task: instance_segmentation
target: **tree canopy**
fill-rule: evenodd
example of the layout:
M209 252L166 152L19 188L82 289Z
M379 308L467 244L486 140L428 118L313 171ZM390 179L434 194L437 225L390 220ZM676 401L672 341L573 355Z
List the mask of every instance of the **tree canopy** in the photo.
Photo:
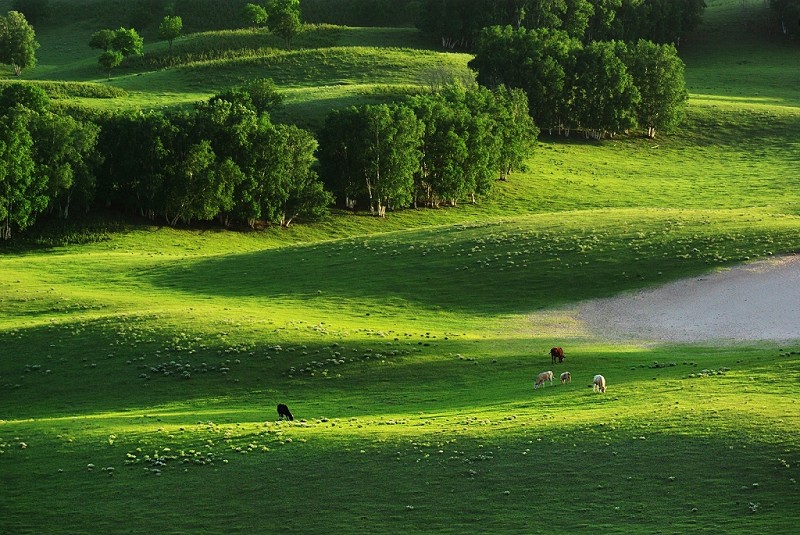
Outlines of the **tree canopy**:
M267 23L270 31L284 39L288 48L290 49L292 38L302 29L300 5L300 0L269 0L266 7L267 17Z
M678 57L677 49L671 44L658 45L647 40L639 40L636 44L629 46L624 58L628 71L633 78L634 85L638 88L640 99L636 107L636 116L639 125L645 128L648 137L655 138L657 130L668 132L674 129L683 117L688 94L685 86L683 61Z
M477 81L490 87L504 86L523 89L528 96L530 111L537 125L550 131L567 132L577 129L592 137L598 138L626 131L640 125L646 128L648 136L654 136L656 129L670 130L682 116L686 101L683 62L678 58L676 49L672 44L658 45L643 39L630 46L620 41L595 41L584 45L559 30L514 28L507 26L487 28L482 32L475 57L468 65L477 72Z
M143 52L143 40L133 28L127 29L122 27L116 30L102 29L92 34L88 44L92 48L103 50L98 58L98 62L102 69L107 72L109 80L111 75L111 70L121 64L125 58L134 55L141 55Z
M171 55L173 41L180 36L183 28L183 22L181 16L175 16L167 15L162 20L159 26L159 38L168 42L169 48L169 52Z
M240 222L253 227L260 221L288 226L299 217L314 218L322 215L333 200L313 170L316 141L311 133L296 127L273 124L267 112L281 102L271 81L260 79L232 88L198 104L192 112L149 113L123 113L106 119L100 139L101 152L105 157L98 179L99 194L108 203L137 211L150 218L161 216L171 225L217 218L224 223Z
M476 43L483 28L491 26L510 26L515 28L559 30L585 44L594 40L616 40L635 41L642 38L661 43L672 42L677 43L680 38L699 24L705 5L704 0L421 0L420 13L417 25L423 32L440 39L444 48L472 48Z
M242 15L246 23L255 28L266 24L268 16L266 10L262 5L250 3L246 3L242 10Z
M33 28L28 22L23 14L17 11L10 11L4 17L0 17L0 63L11 65L16 75L19 76L24 69L35 66L36 62L35 52L40 47L35 38L35 32Z
M410 205L438 207L443 204L454 205L465 199L475 202L477 197L487 194L496 180L507 178L512 169L517 169L533 149L538 130L528 112L526 96L519 90L500 89L493 91L480 87L450 86L440 91L411 97L405 102L392 105L354 107L333 111L328 117L320 135L319 161L321 174L328 187L351 209L365 204L374 215L385 216L387 210L401 209Z
M14 107L0 118L0 222L0 235L5 241L12 238L12 228L25 229L35 221L36 214L45 209L48 200L45 192L47 185L47 178L36 172L32 151L33 139L29 130L30 112L22 107Z

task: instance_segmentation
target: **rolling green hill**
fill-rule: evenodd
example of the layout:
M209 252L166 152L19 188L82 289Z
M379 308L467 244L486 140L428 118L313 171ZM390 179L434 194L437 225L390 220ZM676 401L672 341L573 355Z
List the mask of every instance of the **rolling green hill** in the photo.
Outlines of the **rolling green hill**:
M108 216L34 234L24 243L0 248L0 533L389 533L674 532L789 533L800 520L800 410L800 344L678 345L613 341L584 327L569 310L583 299L612 296L745 261L797 251L800 246L798 49L763 30L761 3L744 13L735 0L709 0L704 26L681 47L691 96L686 124L675 135L650 141L633 136L600 142L543 136L525 171L514 174L477 205L393 212L385 219L336 211L319 223L234 233L210 227L179 230ZM105 80L86 41L108 14L86 17L85 1L50 3L75 10L38 27L40 65L22 77L47 83L61 105L106 108L185 106L250 76L271 76L289 98L278 119L315 128L332 107L393 98L413 88L464 75L469 56L430 50L414 30L316 25L288 52L263 31L223 30L193 33L175 44L176 64L163 64L166 44L146 40L146 57ZM537 372L571 370L573 383L532 389ZM587 387L597 372L609 381L605 396ZM278 423L275 404L288 403L295 421ZM563 345L568 360L552 366L547 351ZM81 83L116 88L99 99Z

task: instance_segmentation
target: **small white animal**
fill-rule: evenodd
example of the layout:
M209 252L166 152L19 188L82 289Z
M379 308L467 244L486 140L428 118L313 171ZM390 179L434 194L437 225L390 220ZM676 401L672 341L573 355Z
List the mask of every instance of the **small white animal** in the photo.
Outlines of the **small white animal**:
M606 387L606 381L603 375L594 375L593 384L593 391L600 391L601 393L605 393Z
M534 390L540 386L544 386L544 381L549 381L552 386L553 378L553 371L547 371L539 374L537 377L534 387Z
M567 383L571 383L571 373L567 371L560 373L560 376L561 384Z

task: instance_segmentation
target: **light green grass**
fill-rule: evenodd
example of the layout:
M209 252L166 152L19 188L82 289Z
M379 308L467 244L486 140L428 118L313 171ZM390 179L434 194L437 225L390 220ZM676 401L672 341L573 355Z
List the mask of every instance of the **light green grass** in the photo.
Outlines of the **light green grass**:
M800 439L800 345L721 346L614 343L584 329L561 307L697 274L730 264L799 250L800 220L797 174L800 115L791 82L799 71L774 44L728 32L738 2L709 1L707 38L684 46L691 96L687 122L678 134L653 140L627 138L602 143L544 137L524 172L515 174L477 205L391 213L385 220L337 211L324 221L250 233L120 224L112 230L74 234L100 240L82 245L51 246L51 233L2 250L0 258L0 476L3 484L0 531L16 533L259 533L385 533L678 532L787 533L800 522ZM432 64L465 65L467 56L357 47L359 31L341 30L351 40L332 50L310 49L216 64L119 75L111 84L126 89L128 98L84 100L87 106L182 105L268 65L289 95L282 119L319 125L327 109L408 90ZM735 80L708 65L725 65L727 56L778 76L777 82L760 74ZM543 370L571 370L574 383L532 390L533 377ZM275 423L277 402L286 402L298 418L294 423ZM609 391L603 396L587 387L595 372L607 376ZM552 367L547 352L553 344L565 347L567 362ZM310 64L323 81L303 78Z

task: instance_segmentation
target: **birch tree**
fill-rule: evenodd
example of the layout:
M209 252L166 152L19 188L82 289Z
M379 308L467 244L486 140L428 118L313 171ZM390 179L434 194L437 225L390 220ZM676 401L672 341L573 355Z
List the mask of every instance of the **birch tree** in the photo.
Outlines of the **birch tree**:
M683 61L679 58L676 48L671 44L660 45L644 40L639 40L636 44L631 46L625 56L625 62L641 97L636 107L636 114L639 125L645 128L647 137L655 138L657 130L668 132L679 124L684 115L688 95L685 85Z
M46 208L48 200L46 193L47 178L36 172L32 151L33 140L28 128L29 112L23 108L14 108L0 118L0 236L4 240L10 240L12 236L12 228L23 230L33 224L37 215Z

